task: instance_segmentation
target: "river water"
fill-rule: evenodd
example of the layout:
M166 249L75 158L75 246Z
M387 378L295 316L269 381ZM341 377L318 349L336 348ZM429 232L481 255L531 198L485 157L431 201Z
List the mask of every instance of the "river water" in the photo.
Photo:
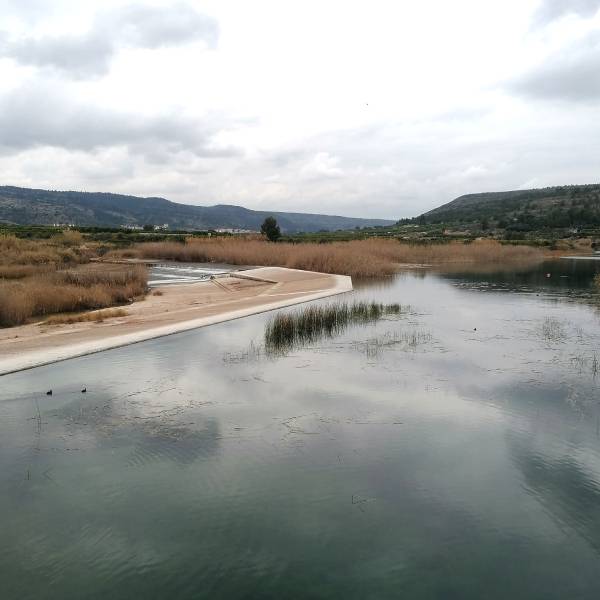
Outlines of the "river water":
M0 595L1 599L51 598L324 598L597 599L600 595L600 321L592 279L600 262L562 260L527 269L439 273L416 271L399 275L391 281L358 285L354 298L403 304L404 313L275 355L264 352L263 339L267 313L0 378Z

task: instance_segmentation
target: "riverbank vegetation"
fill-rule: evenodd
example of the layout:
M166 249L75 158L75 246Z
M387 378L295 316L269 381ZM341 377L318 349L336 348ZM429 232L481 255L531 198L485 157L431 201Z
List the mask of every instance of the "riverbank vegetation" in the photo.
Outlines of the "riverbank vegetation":
M56 315L50 317L44 321L44 325L51 325L70 324L82 322L93 322L100 323L109 318L124 317L128 315L128 312L122 308L108 308L110 309L96 310L91 312L87 312L79 314L63 315Z
M0 235L0 327L23 324L35 317L47 317L53 314L101 309L124 304L145 294L147 282L146 268L142 265L114 264L115 261L133 259L190 262L223 263L244 266L276 266L352 276L356 280L389 276L408 266L429 265L451 268L461 265L522 265L541 260L552 254L548 248L508 244L489 239L438 243L408 242L394 238L377 238L330 242L286 242L270 243L259 236L178 237L176 241L150 241L126 246L94 240L89 234L74 230L67 230L39 239L18 238L14 235Z
M289 243L271 244L259 239L243 238L219 238L215 239L189 239L184 243L167 242L140 244L126 250L109 253L108 258L134 258L154 260L170 260L184 262L211 262L257 266L277 266L329 273L349 275L355 277L378 277L394 274L404 265L427 264L436 265L458 263L494 263L514 261L530 261L541 260L548 252L538 247L505 245L493 240L483 240L470 243L452 242L445 244L409 244L390 239L357 240L346 242L293 244Z
M97 254L96 248L85 244L79 232L65 232L49 240L35 241L19 239L11 236L0 237L0 326L5 327L23 324L34 317L45 317L53 314L104 308L127 303L145 294L147 286L147 271L143 265L122 265L90 263Z

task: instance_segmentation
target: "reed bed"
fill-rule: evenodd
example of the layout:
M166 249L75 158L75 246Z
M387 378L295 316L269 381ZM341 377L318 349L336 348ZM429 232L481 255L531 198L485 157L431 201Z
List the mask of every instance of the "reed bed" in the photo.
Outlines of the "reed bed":
M0 278L20 278L29 276L33 274L67 266L72 266L88 262L93 254L92 250L81 243L81 235L76 232L65 232L47 240L30 240L20 239L13 236L0 236Z
M119 265L87 264L95 253L94 248L85 244L82 235L75 231L65 231L47 240L27 240L9 236L0 236L0 328L23 324L33 317L86 310L101 309L129 302L133 298L144 295L147 287L147 269L140 265ZM60 319L74 319L79 317L67 316Z
M520 261L542 260L544 251L536 247L503 245L493 240L482 240L467 244L456 242L444 244L414 245L390 239L359 240L321 244L317 243L270 243L262 240L238 238L202 239L189 238L185 243L165 242L140 244L126 251L128 257L186 262L217 262L238 265L279 266L327 273L342 274L360 278L388 276L398 271L402 265L417 264L445 265L455 263L499 263ZM120 256L117 252L112 256Z
M147 289L147 272L145 267L140 265L111 266L110 270L101 265L90 265L76 269L54 271L15 281L0 282L0 326L5 327L23 324L33 317L69 312L99 309L129 302L135 298L144 295Z
M267 324L265 330L265 348L268 354L278 354L298 345L314 342L323 337L331 337L342 332L350 325L356 323L368 323L376 321L386 315L399 315L402 311L402 307L398 304L382 304L374 302L355 302L351 304L345 302L332 304L308 306L297 311L276 314Z

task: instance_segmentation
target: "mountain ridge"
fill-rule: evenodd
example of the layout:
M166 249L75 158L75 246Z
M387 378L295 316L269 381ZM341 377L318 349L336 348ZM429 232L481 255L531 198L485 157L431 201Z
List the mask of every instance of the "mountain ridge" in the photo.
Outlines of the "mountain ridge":
M177 203L157 196L144 197L106 192L86 192L51 190L10 186L0 186L0 221L23 225L45 225L53 223L71 223L82 226L108 226L113 227L150 224L161 225L168 222L170 228L196 230L224 228L259 230L262 223L267 216L274 216L284 232L293 233L302 231L311 232L322 230L351 229L356 227L385 226L393 224L394 220L349 217L311 213L276 211L259 211L232 204L221 204L210 206L202 206Z
M433 209L416 218L429 223L468 223L487 221L504 227L516 224L534 227L562 227L600 224L600 184L581 184L496 192L485 192L462 195L447 203Z

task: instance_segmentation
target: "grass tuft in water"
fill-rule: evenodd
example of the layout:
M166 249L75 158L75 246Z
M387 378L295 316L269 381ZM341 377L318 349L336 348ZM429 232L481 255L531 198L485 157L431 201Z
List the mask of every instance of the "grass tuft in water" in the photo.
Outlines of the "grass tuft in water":
M432 335L428 332L415 329L410 331L396 332L386 332L382 335L367 340L363 342L354 342L353 347L357 350L364 353L368 357L377 357L383 351L390 348L399 346L411 350L416 350L418 347L431 341Z
M580 373L584 373L585 371L589 371L594 378L597 376L600 369L600 361L596 353L591 356L586 356L582 354L576 355L571 358L571 362L578 367Z
M559 320L554 317L546 317L541 326L541 334L544 339L549 342L564 342L567 337L564 325Z
M370 323L389 315L399 315L402 311L401 304L384 304L373 302L355 302L353 303L340 303L325 305L313 305L294 312L277 314L268 322L265 331L265 348L269 354L280 353L295 346L316 341L323 337L331 337L340 333L350 325L358 323Z

